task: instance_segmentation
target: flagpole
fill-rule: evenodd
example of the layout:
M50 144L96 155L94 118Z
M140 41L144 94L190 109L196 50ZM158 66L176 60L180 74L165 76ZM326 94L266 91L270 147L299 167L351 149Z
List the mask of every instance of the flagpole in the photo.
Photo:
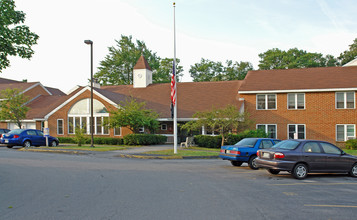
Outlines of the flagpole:
M174 59L173 61L175 77L175 100L176 100L174 104L174 154L177 154L177 147L178 143L177 136L177 88L176 83L177 85L176 74L177 76L176 71L176 35L175 18L175 2L173 3L174 13Z

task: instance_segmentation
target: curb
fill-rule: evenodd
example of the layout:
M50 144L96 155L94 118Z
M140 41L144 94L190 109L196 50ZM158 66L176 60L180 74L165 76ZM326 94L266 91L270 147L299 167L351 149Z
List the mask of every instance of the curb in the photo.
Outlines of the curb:
M35 152L54 153L70 154L75 155L73 154L80 155L85 155L89 154L84 152L78 151L61 150L55 150L39 149L32 149L20 148L22 149L18 149L18 151L22 151Z
M116 157L128 158L145 159L167 159L165 160L172 159L217 159L220 157L216 156L167 156L159 155L155 156L153 155L135 154L119 154L121 155L116 155Z

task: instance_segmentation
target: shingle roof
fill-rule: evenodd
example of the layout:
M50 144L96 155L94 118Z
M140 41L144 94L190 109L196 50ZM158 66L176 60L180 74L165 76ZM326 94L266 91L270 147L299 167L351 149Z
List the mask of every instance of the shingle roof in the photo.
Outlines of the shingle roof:
M142 54L139 59L133 69L146 69L151 70L151 69L147 61Z
M222 81L220 82L195 82L177 83L177 90L178 118L192 118L192 115L198 111L203 111L212 109L212 107L222 108L229 104L236 105L238 110L243 102L238 100L238 90L242 82L243 81ZM131 85L107 86L103 86L101 89L122 95L122 98L131 96L142 101L146 101L146 107L154 110L159 113L161 118L167 118L171 117L170 106L171 101L170 96L171 89L169 83L162 84L152 84L145 88L135 88Z
M0 91L7 89L12 89L16 88L20 90L21 91L25 90L38 83L39 82L25 83L20 82L16 83L17 82L13 83L0 83Z
M357 66L350 66L348 67L329 67L298 69L270 70L265 70L249 71L244 81L239 90L239 93L254 91L286 90L303 90L328 89L357 88Z
M30 103L26 105L30 108L26 116L27 119L42 118L61 104L66 101L69 97L70 96L50 95L41 95L35 99L30 102Z

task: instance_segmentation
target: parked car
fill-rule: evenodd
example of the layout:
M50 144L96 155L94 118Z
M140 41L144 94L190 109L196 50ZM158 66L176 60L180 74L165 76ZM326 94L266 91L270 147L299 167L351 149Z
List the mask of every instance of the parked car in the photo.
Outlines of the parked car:
M9 133L3 134L3 135L0 140L1 143L7 145L8 148L12 148L14 146L21 146L25 147L36 146L46 146L46 138L43 133L42 131L33 129L13 129L15 130L11 130ZM56 138L51 136L48 136L48 145L51 146L58 146L59 142L60 141Z
M249 167L252 169L259 169L256 165L255 160L257 156L257 150L262 149L270 148L274 145L281 141L281 140L276 139L264 138L245 138L240 141L234 145L221 146L221 150L219 156L221 158L224 160L229 160L233 166L241 166L244 162L248 163Z
M347 154L339 148L332 144L324 141L308 140L286 140L279 143L270 149L262 149L257 152L258 158L256 159L256 163L259 167L267 169L270 173L275 175L282 171L289 171L296 179L305 179L308 173L349 173L352 177L357 177L357 157Z
M7 133L11 131L8 129L0 128L0 139L4 133Z

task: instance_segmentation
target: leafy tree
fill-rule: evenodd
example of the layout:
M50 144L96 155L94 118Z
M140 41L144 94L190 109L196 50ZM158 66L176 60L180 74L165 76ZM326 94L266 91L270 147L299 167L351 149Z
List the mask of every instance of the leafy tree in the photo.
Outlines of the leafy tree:
M226 62L227 66L225 69L225 80L229 81L232 80L244 80L245 77L248 72L248 71L253 70L253 65L249 62L234 62L234 64L232 60L227 60Z
M296 48L289 49L288 51L283 51L277 48L273 48L263 53L259 54L260 59L259 69L265 70L276 69L284 69L301 68L318 67L335 66L338 64L337 60L332 55L328 55L325 57L320 53L313 53L307 52L303 50L300 50Z
M166 59L161 59L156 53L148 49L144 41L137 40L133 42L132 36L126 36L122 35L120 40L116 40L117 45L115 46L109 47L109 54L105 58L100 64L99 70L94 77L98 79L101 84L106 85L129 85L133 83L133 69L139 58L142 54L144 56L153 72L153 83L169 82L171 78L169 77L172 72L172 59L164 58ZM182 66L177 65L177 73L179 76L182 71ZM180 62L177 60L177 64ZM169 62L171 59L171 64Z
M337 58L340 60L341 64L342 65L343 65L351 61L357 57L357 37L351 45L349 45L349 50L347 50L340 54L341 55Z
M126 127L134 133L139 133L140 128L145 127L143 128L149 129L152 133L159 127L159 122L157 121L158 115L157 113L149 109L145 109L145 102L138 102L134 99L128 99L127 101L121 102L118 109L114 111L112 111L109 120L109 124L111 128L120 127Z
M22 58L30 59L34 53L32 46L36 44L39 36L34 33L30 31L29 26L21 25L25 20L25 13L21 11L15 11L15 2L12 0L1 0L0 3L0 72L4 69L10 66L10 62L7 56L18 56Z
M171 78L173 69L173 58L163 58L165 59L160 59L160 63L159 67L155 70L153 72L153 82L156 83L167 83L171 82ZM179 65L177 65L176 64L176 68L177 81L179 81L179 78L183 76L183 67ZM181 61L180 60L176 58L176 63L177 64Z
M1 90L0 96L1 100L0 105L0 120L9 120L10 122L14 122L20 128L22 127L22 123L21 121L26 118L26 115L29 109L25 104L29 99L29 98L22 93L17 89L7 89L2 91Z
M248 113L240 113L236 107L232 105L227 105L226 107L221 109L213 108L209 111L196 112L193 116L193 118L197 118L197 120L190 121L180 127L189 131L193 131L197 130L203 126L212 129L212 131L218 132L222 137L221 147L223 145L228 133L232 132L238 132L244 130L250 126L252 122L249 118Z

